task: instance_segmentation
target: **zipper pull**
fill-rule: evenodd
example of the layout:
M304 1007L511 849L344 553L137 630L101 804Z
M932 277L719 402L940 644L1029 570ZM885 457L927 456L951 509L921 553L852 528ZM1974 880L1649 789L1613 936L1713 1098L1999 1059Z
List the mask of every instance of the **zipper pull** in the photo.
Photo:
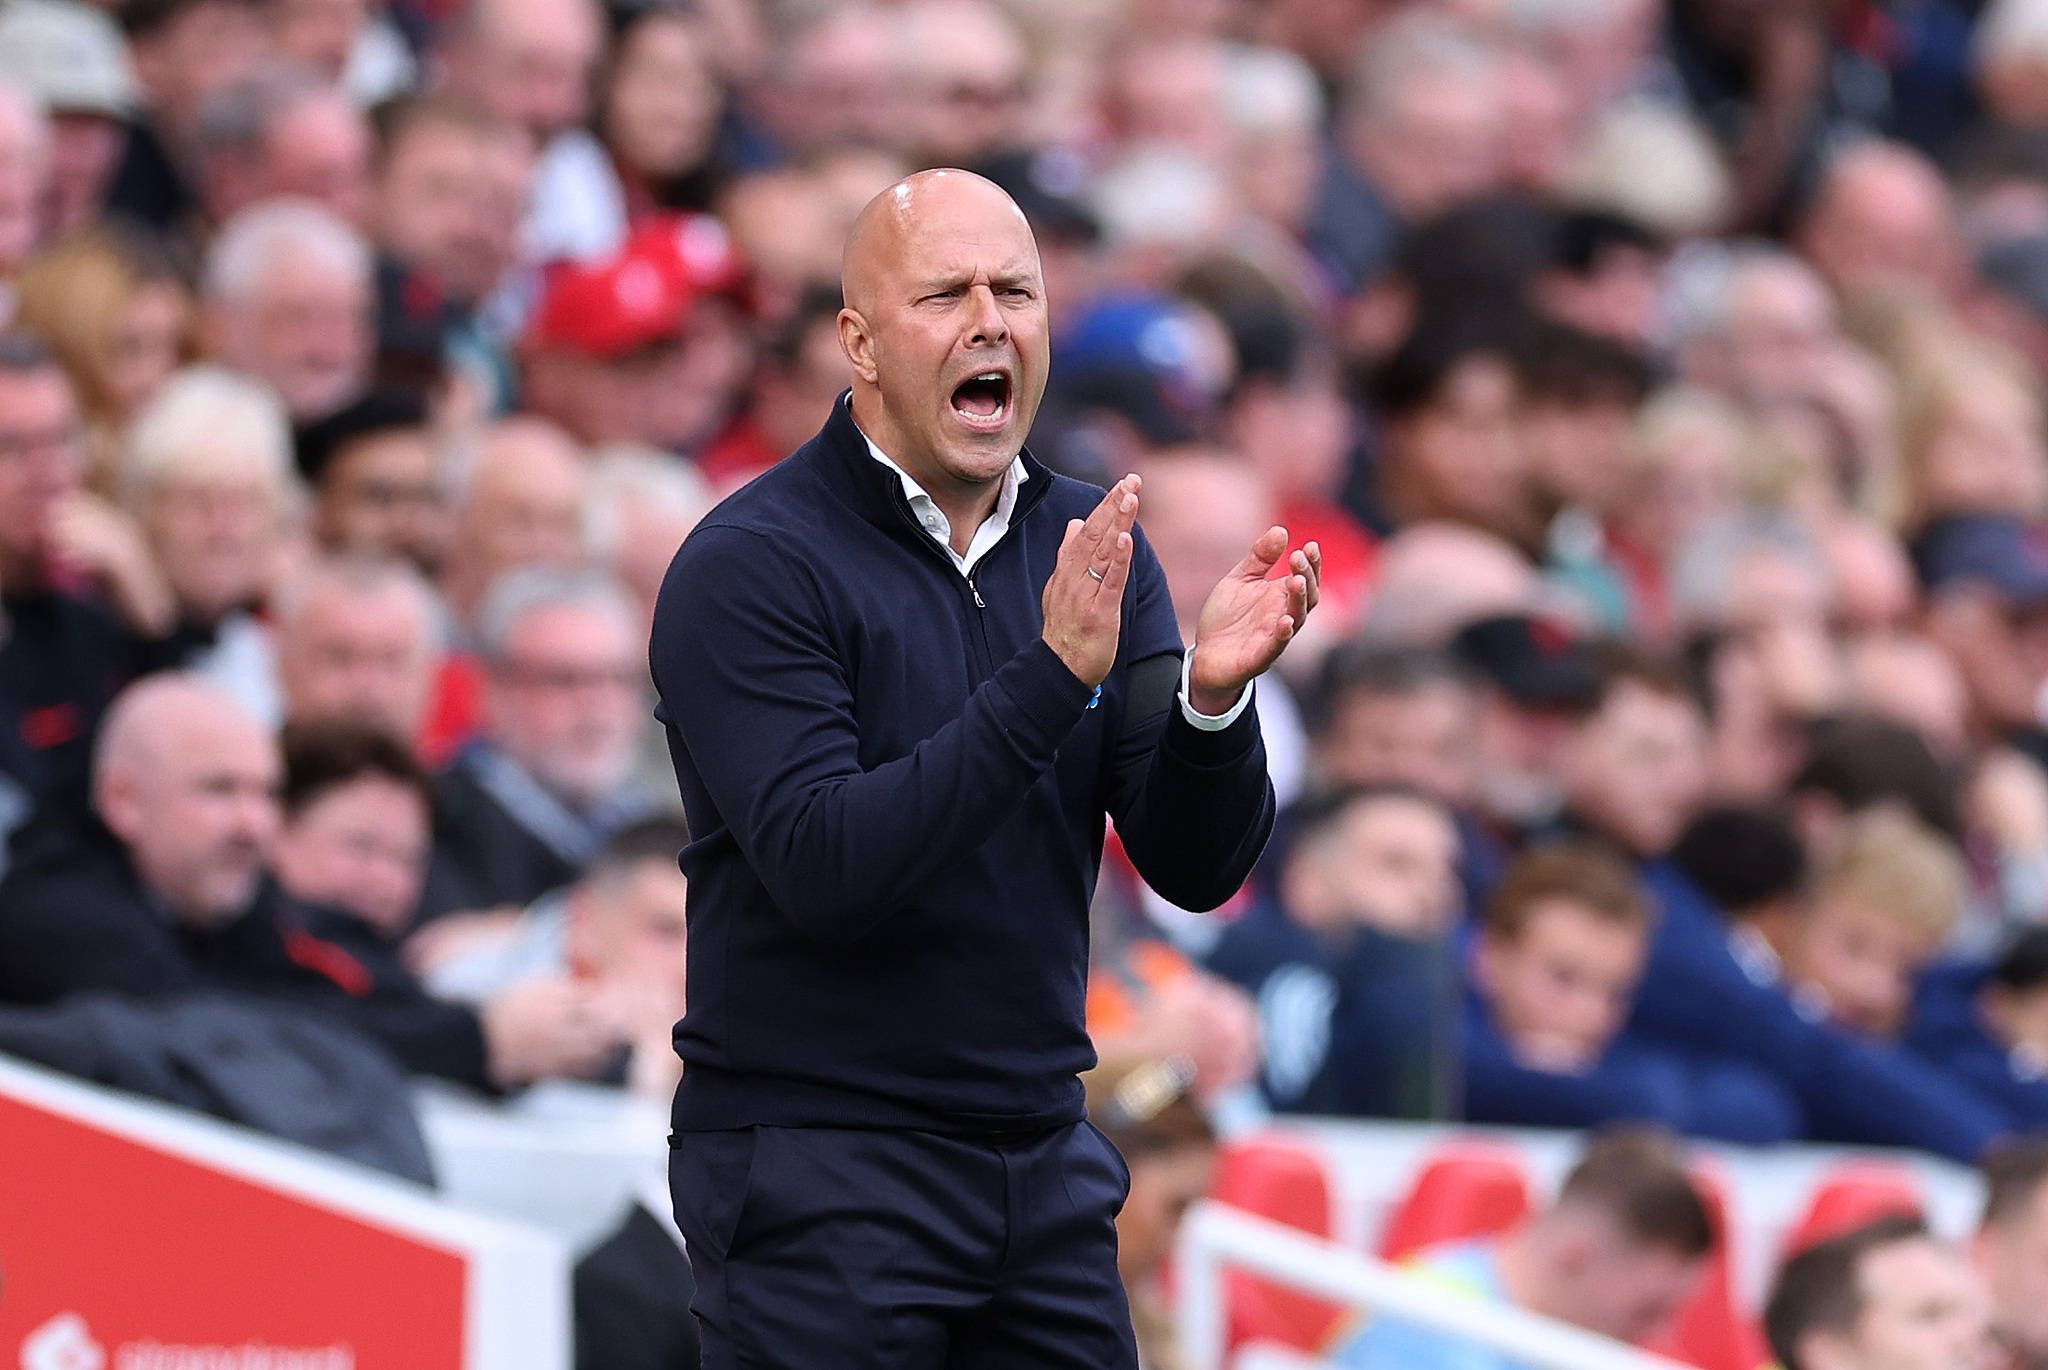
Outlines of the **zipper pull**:
M967 581L977 609L985 611L986 605L980 593L973 577L969 576Z

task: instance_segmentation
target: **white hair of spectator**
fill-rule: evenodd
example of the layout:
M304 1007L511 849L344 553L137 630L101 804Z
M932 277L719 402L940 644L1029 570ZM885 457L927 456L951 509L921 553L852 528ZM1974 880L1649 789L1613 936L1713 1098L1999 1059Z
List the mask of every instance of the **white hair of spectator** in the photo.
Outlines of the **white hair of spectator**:
M302 102L324 98L343 100L347 97L299 64L275 61L262 67L244 79L213 93L198 109L192 152L203 163L221 155L260 153L273 126L289 111Z
M217 480L251 480L269 490L281 513L290 505L296 492L290 424L283 406L269 386L216 364L199 364L174 374L138 415L130 431L123 471L123 499L134 508L168 485Z
M2039 0L1993 0L1976 21L1973 43L1979 61L2048 60L2048 5Z
M567 570L545 567L524 567L507 572L490 587L476 615L476 643L485 661L503 661L509 642L525 619L534 612L559 607L583 607L614 615L635 637L640 634L641 615L628 592L612 576L593 569Z
M1824 550L1796 518L1779 510L1749 509L1719 517L1704 525L1679 548L1671 564L1669 599L1673 620L1686 625L1711 625L1723 622L1736 606L1730 600L1735 574L1744 561L1755 555L1772 555L1795 562L1821 585L1832 589L1832 577Z
M1229 198L1221 173L1205 158L1175 147L1137 148L1105 167L1097 176L1090 196L1108 242L1119 247L1136 244L1196 247L1213 242L1222 231Z
M1399 121L1408 85L1420 81L1451 79L1480 84L1493 82L1498 74L1498 59L1493 49L1461 27L1438 16L1418 15L1392 22L1364 50L1343 93L1344 115L1349 121L1390 126Z
M1261 47L1237 46L1230 49L1225 63L1224 107L1231 126L1241 135L1255 137L1319 129L1324 119L1324 95L1312 68L1299 56L1283 50Z
M242 300L262 288L280 259L291 253L295 265L309 259L330 270L368 283L373 268L370 246L347 222L320 203L297 197L277 197L248 207L227 221L207 257L202 283L204 294L212 300Z
M718 500L710 483L693 466L660 449L631 443L601 447L592 452L585 504L584 541L589 554L600 562L610 562L619 552L624 535L621 511L628 506L679 515L693 524L714 506Z
M1667 317L1675 345L1724 334L1731 322L1733 308L1749 278L1757 272L1794 271L1818 281L1818 275L1804 259L1782 247L1758 238L1733 242L1698 241L1687 243L1675 254L1665 274Z
M347 593L369 597L396 590L414 601L425 635L424 647L438 656L450 638L449 617L440 596L413 564L402 559L371 554L349 553L317 560L307 570L286 582L269 602L276 625L282 631L289 631L306 607L322 591L332 587Z
M1603 114L1585 140L1566 178L1566 198L1579 207L1613 211L1679 239L1711 230L1724 218L1732 195L1729 174L1709 136L1692 116L1668 102L1647 98L1621 100Z

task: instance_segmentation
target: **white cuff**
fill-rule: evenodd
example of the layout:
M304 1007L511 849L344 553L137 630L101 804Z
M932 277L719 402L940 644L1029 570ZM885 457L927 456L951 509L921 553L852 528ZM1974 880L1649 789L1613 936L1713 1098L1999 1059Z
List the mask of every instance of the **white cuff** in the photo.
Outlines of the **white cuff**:
M1191 690L1192 648L1188 648L1184 655L1179 697L1182 713L1187 722L1197 729L1205 731L1220 731L1227 728L1239 718L1251 702L1255 682L1248 683L1230 709L1221 715L1208 715L1198 712L1189 701Z

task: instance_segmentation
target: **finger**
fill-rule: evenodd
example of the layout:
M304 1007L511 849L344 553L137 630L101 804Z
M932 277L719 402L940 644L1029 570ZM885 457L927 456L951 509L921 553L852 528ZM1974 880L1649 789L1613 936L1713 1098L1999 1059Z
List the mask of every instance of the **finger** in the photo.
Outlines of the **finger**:
M1307 611L1311 613L1319 602L1320 596L1320 583L1322 568L1322 556L1319 544L1312 540L1306 546L1304 551L1308 564L1306 575L1308 585L1307 604Z
M1083 531L1083 539L1091 545L1104 539L1116 516L1126 489L1126 483L1131 478L1127 477L1113 484L1087 518Z
M1130 532L1119 532L1113 545L1113 553L1098 590L1099 595L1120 602L1128 577L1134 550L1134 540Z
M1283 527L1276 526L1269 529L1256 540L1246 555L1232 571L1231 578L1254 581L1265 579L1286 552L1287 534Z

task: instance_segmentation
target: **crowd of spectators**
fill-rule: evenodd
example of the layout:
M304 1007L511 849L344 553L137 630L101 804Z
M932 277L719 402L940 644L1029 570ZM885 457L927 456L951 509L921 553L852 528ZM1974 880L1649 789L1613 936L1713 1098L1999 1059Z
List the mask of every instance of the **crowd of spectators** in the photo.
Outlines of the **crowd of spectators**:
M1307 633L1255 695L1284 817L1258 876L1220 915L1190 916L1145 889L1112 843L1099 888L1091 1026L1107 1058L1185 1063L1189 1095L1224 1129L1268 1109L1569 1126L1646 1121L1695 1137L1913 1145L1971 1163L2048 1115L2048 4L2005 0L0 0L0 999L13 1008L227 995L346 1028L383 1062L494 1092L561 1075L667 1090L679 1066L661 1046L684 998L678 799L644 664L651 607L670 556L702 512L814 433L847 383L836 323L841 238L869 197L912 169L964 165L1008 189L1036 230L1052 305L1054 372L1031 446L1057 470L1103 483L1132 470L1187 633L1203 592L1271 522L1324 549L1324 599Z

